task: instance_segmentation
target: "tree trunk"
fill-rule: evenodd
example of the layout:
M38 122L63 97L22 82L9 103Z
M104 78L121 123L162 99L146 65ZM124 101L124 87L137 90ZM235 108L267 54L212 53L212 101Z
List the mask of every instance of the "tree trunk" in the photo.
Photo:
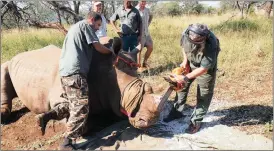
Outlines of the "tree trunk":
M58 10L56 10L57 15L57 19L60 25L61 24L62 26L61 16L60 15L60 11Z
M113 1L111 2L112 10L112 15L115 11L115 1Z
M105 2L103 1L101 1L102 5L102 12L106 13L105 12Z
M134 7L138 5L138 1L132 1L132 4Z
M270 14L272 10L273 6L273 1L269 1L267 2L266 3L264 8L266 13L266 14L269 19L270 15Z
M238 0L237 2L236 0L236 4L241 13L241 18L243 19L244 18L243 13L244 8L243 10L244 6L244 5L241 7Z
M79 13L80 1L73 1L74 6L74 10L77 15L79 15Z

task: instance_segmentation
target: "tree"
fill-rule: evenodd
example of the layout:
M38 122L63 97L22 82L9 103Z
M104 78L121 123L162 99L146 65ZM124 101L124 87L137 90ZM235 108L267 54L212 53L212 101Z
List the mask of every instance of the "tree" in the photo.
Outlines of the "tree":
M197 14L201 14L204 10L205 9L203 5L202 4L198 4L193 7L193 11Z
M270 14L273 9L273 1L269 1L265 2L262 6L262 7L265 11L268 18L270 17Z
M176 2L169 2L171 3L167 3L166 6L167 11L167 15L169 15L173 17L174 16L181 15L182 11L178 3Z
M236 3L233 1L221 1L220 4L220 8L222 12L225 12L229 10L233 10L237 8Z
M65 33L66 30L63 26L64 23L69 24L73 24L83 19L89 10L92 9L91 1L24 1L20 2L14 1L0 1L1 7L1 21L4 28L21 28L25 27L32 26L40 28L53 28L58 29ZM103 1L103 12L107 19L112 15L119 6L123 4L123 1ZM132 3L135 5L139 2L137 1Z
M239 10L240 10L241 14L241 18L244 18L244 10L246 10L246 16L247 16L252 5L256 3L256 1L236 1L236 5Z
M151 10L154 15L162 16L166 15L171 16L181 15L182 13L182 8L179 4L178 2L165 2L167 3L162 3L154 5L151 8Z
M205 7L197 1L186 1L184 2L183 3L182 8L182 12L185 14L198 14L198 15L204 12L205 12Z
M1 21L5 28L15 28L13 27L21 28L25 26L34 26L40 28L53 28L58 29L65 34L66 30L62 24L62 19L66 20L67 24L75 23L83 18L80 14L80 4L83 2L77 1L70 1L72 2L65 1L61 2L53 1L32 1L28 2L28 1L24 2L8 1L1 1L1 10L2 14L1 17Z

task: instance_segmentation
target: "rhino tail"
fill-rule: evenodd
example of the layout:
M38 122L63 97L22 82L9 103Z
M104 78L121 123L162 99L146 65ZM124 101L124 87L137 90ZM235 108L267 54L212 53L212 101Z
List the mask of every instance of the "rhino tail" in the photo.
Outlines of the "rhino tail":
M9 60L1 65L1 121L3 121L7 120L7 119L11 113L12 106L12 102L13 98L17 97L17 95L16 93L13 85L11 79L9 72L8 66L9 64Z

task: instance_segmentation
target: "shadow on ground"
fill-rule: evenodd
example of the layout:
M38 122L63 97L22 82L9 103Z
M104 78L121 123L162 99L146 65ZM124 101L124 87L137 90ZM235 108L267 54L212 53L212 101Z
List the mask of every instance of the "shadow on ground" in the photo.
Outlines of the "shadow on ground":
M12 111L9 117L4 121L1 120L1 124L5 124L4 125L13 123L20 119L21 117L30 111L27 107L24 107L20 109L15 111Z
M241 126L250 125L265 124L272 121L273 119L273 108L272 106L254 105L241 105L243 106L230 107L232 108L221 110L217 110L210 113L208 114L211 115L224 115L223 117L218 120L221 124L229 126Z

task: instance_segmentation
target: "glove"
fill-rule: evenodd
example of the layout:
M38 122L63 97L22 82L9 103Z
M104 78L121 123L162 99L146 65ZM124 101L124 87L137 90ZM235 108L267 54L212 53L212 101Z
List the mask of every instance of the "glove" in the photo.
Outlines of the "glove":
M163 78L169 83L170 87L171 87L176 91L183 89L184 85L184 83L181 83L177 82L176 77L177 76L173 74L172 76L172 74Z

